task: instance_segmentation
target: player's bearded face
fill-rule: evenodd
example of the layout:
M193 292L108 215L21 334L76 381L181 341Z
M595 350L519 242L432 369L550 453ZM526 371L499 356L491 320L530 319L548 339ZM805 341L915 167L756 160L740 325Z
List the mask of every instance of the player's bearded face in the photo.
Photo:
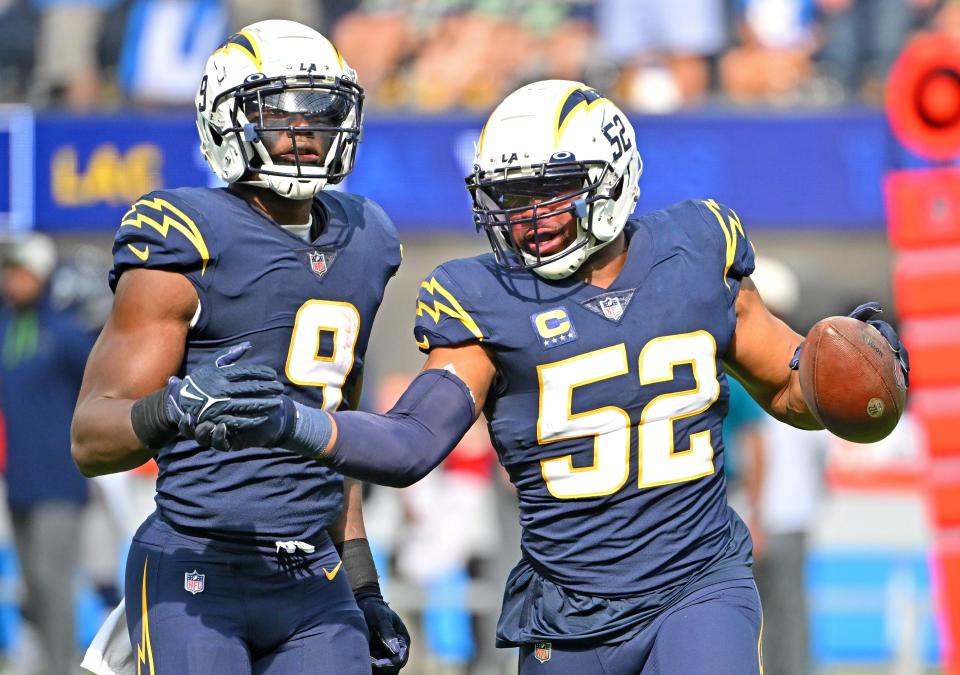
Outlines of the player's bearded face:
M578 235L577 220L574 214L573 202L581 193L583 182L579 177L560 181L552 180L545 182L531 180L529 187L520 183L511 187L511 192L504 192L500 198L503 207L511 209L529 207L510 214L510 233L515 245L523 252L543 257L557 253L573 243Z
M259 127L260 136L268 152L278 165L322 166L342 124L349 114L352 104L345 96L325 90L295 89L265 96L258 100L251 100L244 109L247 117Z

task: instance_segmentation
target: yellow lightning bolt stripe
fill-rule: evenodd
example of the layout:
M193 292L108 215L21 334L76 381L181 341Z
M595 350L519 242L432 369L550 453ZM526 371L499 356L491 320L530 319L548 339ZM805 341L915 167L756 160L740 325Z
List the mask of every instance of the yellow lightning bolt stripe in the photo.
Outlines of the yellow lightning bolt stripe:
M183 234L197 250L201 257L202 263L201 275L205 272L210 256L201 232L192 219L168 201L158 197L153 199L142 199L136 202L124 216L119 227L128 226L142 228L143 224L147 224L166 238L171 228ZM164 214L161 221L152 218L137 209L138 206L144 206Z
M328 40L328 43L332 49L337 59L341 72L345 71L345 64L342 55L334 44Z
M477 145L477 155L479 156L482 152L483 143L486 129L489 123L489 118L481 130L478 140Z
M427 281L421 283L421 288L431 295L440 295L448 304L439 301L434 299L432 307L418 299L416 315L421 317L425 311L438 325L441 313L446 314L461 321L466 328L479 340L483 340L484 336L476 323L469 314L462 307L455 297L438 282L434 276Z
M137 671L138 675L143 675L141 666L148 665L150 675L155 675L155 669L149 628L147 604L147 593L146 589L148 556L144 563L141 592L141 608L142 612L141 625L141 638L140 642L137 646Z
M570 121L578 111L587 111L595 105L607 99L601 96L590 102L584 99L577 103L567 114L562 123L560 123L560 116L567 99L576 91L584 89L583 85L576 85L568 90L559 100L554 118L554 123L553 127L555 130L554 149L556 150L563 132Z
M764 616L761 608L761 621L760 628L757 645L759 670L760 675L764 675L763 652L762 645L762 641L764 626Z
M724 220L719 204L712 199L702 201L711 211L717 219L725 238L726 246L726 258L723 278L726 286L729 290L730 286L726 276L735 259L738 243L737 231L742 238L747 239L742 224L737 214L733 210L728 208L728 221Z

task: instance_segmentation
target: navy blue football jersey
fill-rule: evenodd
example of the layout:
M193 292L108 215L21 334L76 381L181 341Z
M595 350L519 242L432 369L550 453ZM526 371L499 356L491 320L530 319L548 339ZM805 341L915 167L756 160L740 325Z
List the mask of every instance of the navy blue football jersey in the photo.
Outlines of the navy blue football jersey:
M437 268L420 286L414 334L422 350L472 342L483 344L496 364L497 375L485 409L494 445L519 494L523 559L539 574L571 592L610 597L662 596L663 589L679 587L736 555L749 577L749 542L746 530L727 507L723 469L722 420L726 412L728 387L721 363L735 330L735 300L743 277L754 270L754 252L736 213L712 200L687 201L627 222L629 242L626 264L610 288L601 289L572 277L550 282L529 271L508 272L497 265L491 254L448 262Z
M314 199L312 239L309 243L287 232L228 189L189 188L150 193L136 202L123 218L115 237L111 289L128 268L148 268L180 272L195 286L201 304L188 338L180 376L223 349L246 340L253 344L242 360L275 368L289 396L307 405L333 410L346 406L359 387L370 330L387 282L400 264L400 242L392 223L379 206L361 197L341 192L323 192ZM338 516L342 505L342 476L316 462L284 450L251 448L227 453L201 447L182 439L158 452L157 508L170 524L211 537L312 540Z

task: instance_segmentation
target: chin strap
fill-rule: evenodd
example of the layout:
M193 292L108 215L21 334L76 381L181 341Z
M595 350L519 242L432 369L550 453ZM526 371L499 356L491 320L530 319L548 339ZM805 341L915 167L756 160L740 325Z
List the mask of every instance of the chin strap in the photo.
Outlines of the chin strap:
M551 280L557 280L566 278L573 274L595 253L610 244L616 237L606 241L598 241L595 236L590 235L587 244L560 256L557 260L542 266L533 268L533 272L544 278ZM567 260L568 256L575 256L580 259Z
M598 241L595 236L591 236L592 244L589 244L585 247L587 254L586 258L589 259L594 254L607 246L617 239L617 235L608 240L604 241Z

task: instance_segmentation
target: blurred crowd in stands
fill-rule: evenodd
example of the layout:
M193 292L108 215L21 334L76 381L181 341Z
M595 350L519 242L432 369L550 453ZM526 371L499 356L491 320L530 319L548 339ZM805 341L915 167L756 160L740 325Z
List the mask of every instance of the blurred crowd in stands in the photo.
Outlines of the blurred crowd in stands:
M874 105L882 100L882 80L903 43L917 30L937 30L960 35L960 0L543 0L93 0L0 0L0 101L82 110L128 106L171 107L190 105L204 58L231 32L262 18L291 18L316 27L332 39L359 74L372 108L432 112L452 110L486 111L506 93L525 82L545 78L582 79L603 90L634 112L661 113L712 102L742 105L822 106L861 100Z

